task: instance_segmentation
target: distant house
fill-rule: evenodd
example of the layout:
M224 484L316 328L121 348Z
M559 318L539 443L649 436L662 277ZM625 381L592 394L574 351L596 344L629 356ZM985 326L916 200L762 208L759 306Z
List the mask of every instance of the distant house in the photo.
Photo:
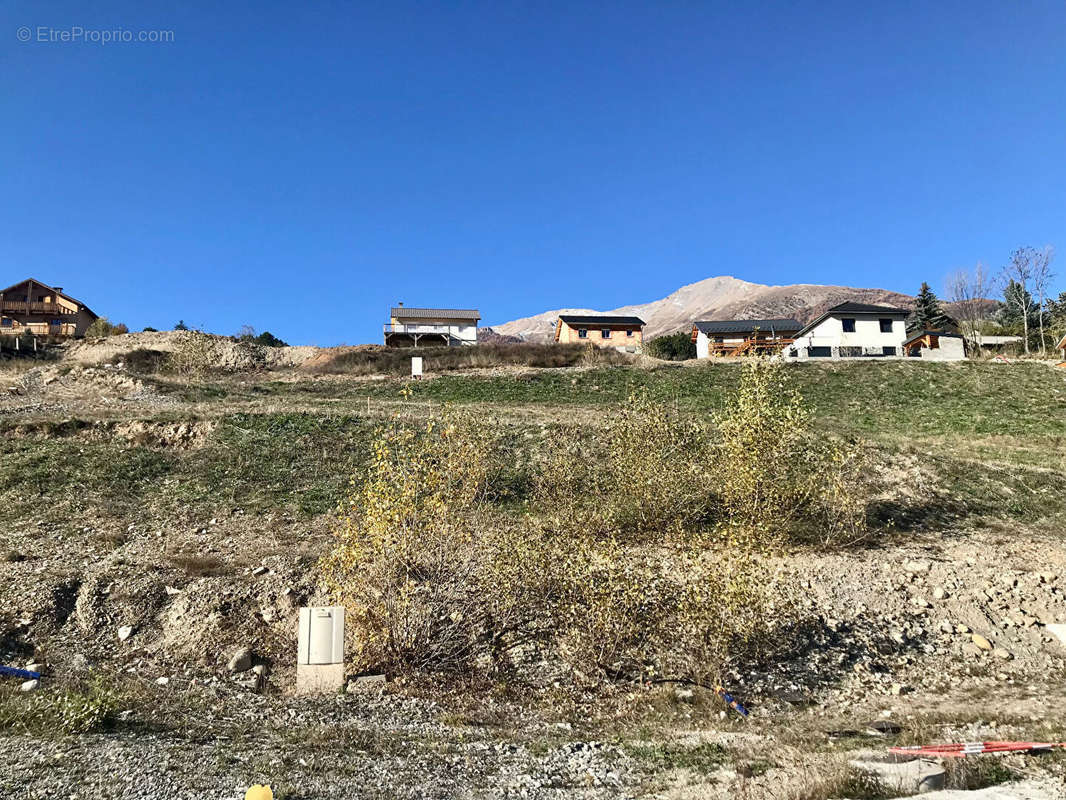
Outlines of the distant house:
M923 330L913 332L903 344L903 352L907 357L943 361L952 361L963 360L966 356L964 338L959 334L940 331Z
M851 302L845 302L833 307L796 333L794 342L783 352L786 357L803 359L812 358L837 359L879 357L901 357L906 336L906 320L910 312L905 309Z
M29 278L0 291L0 335L13 335L32 334L36 336L84 336L89 326L97 317L86 305L64 293L61 287L50 286L35 279Z
M555 326L555 341L559 343L579 343L590 342L599 347L610 347L629 352L639 352L642 347L644 321L634 316L582 315L560 315Z
M792 343L794 335L803 328L802 323L792 319L768 319L736 320L719 320L701 321L694 323L691 336L696 346L696 358L707 358L711 355L723 355L732 356L778 352L786 345Z
M1023 337L1015 335L989 335L978 332L974 335L978 345L983 351L994 352L998 352L1008 347L1016 346L1021 346L1023 341Z
M476 309L419 308L406 307L401 303L391 309L389 323L384 326L384 342L386 346L397 347L470 346L478 344L477 332L480 315Z
M1064 335L1058 342L1056 345L1056 349L1060 350L1063 360L1066 361L1066 335Z

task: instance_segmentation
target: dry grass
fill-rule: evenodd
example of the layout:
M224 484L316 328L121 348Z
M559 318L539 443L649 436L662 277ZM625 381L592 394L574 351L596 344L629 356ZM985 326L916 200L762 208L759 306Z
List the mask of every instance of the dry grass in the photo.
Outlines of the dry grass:
M343 351L308 366L306 370L313 374L380 375L409 376L411 356L424 357L426 369L435 372L444 372L469 369L517 366L536 368L554 368L575 366L581 364L607 365L628 363L633 359L616 351L596 348L590 356L586 348L576 344L484 344L474 347L399 348L367 347Z

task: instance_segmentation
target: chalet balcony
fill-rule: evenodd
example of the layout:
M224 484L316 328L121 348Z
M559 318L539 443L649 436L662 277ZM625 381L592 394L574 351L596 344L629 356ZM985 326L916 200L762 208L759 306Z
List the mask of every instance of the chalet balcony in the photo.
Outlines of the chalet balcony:
M5 298L0 298L0 313L23 314L40 314L57 316L76 315L77 312L58 303L28 302L24 300L16 300Z
M429 334L450 335L459 337L464 329L460 326L424 323L412 323L408 324L384 324L384 334Z
M736 356L754 353L776 352L793 343L795 339L784 337L748 337L741 341L729 342L708 341L708 353L721 355Z

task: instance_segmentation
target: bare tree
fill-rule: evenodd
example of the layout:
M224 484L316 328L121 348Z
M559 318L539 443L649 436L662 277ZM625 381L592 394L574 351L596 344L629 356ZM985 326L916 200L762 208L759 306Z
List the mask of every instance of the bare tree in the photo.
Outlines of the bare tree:
M1051 268L1054 252L1052 245L1046 245L1041 251L1036 252L1032 267L1032 281L1034 293L1039 299L1038 319L1041 355L1046 356L1046 347L1044 325L1045 309L1047 305L1047 293L1055 274Z
M1012 252L1010 262L1002 269L1001 282L1005 289L1012 281L1020 287L1020 291L1004 292L1004 299L1008 307L1013 303L1019 306L1018 311L1022 320L1024 352L1027 356L1030 352L1029 341L1029 318L1031 311L1029 307L1031 296L1028 288L1033 279L1035 263L1040 254L1033 248L1027 247L1018 248Z
M980 324L984 318L988 303L988 298L993 288L992 276L984 264L979 261L973 269L961 268L950 274L945 281L945 294L948 300L954 307L954 314L967 341L972 355L980 352L978 333Z

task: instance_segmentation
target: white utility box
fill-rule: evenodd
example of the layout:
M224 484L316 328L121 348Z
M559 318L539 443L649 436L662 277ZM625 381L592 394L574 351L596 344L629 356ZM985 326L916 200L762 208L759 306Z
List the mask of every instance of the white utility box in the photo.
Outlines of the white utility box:
M411 374L412 378L421 378L423 374L423 357L411 357Z
M344 686L344 618L345 610L343 606L303 607L299 613L297 675L297 692L303 694L336 691Z

